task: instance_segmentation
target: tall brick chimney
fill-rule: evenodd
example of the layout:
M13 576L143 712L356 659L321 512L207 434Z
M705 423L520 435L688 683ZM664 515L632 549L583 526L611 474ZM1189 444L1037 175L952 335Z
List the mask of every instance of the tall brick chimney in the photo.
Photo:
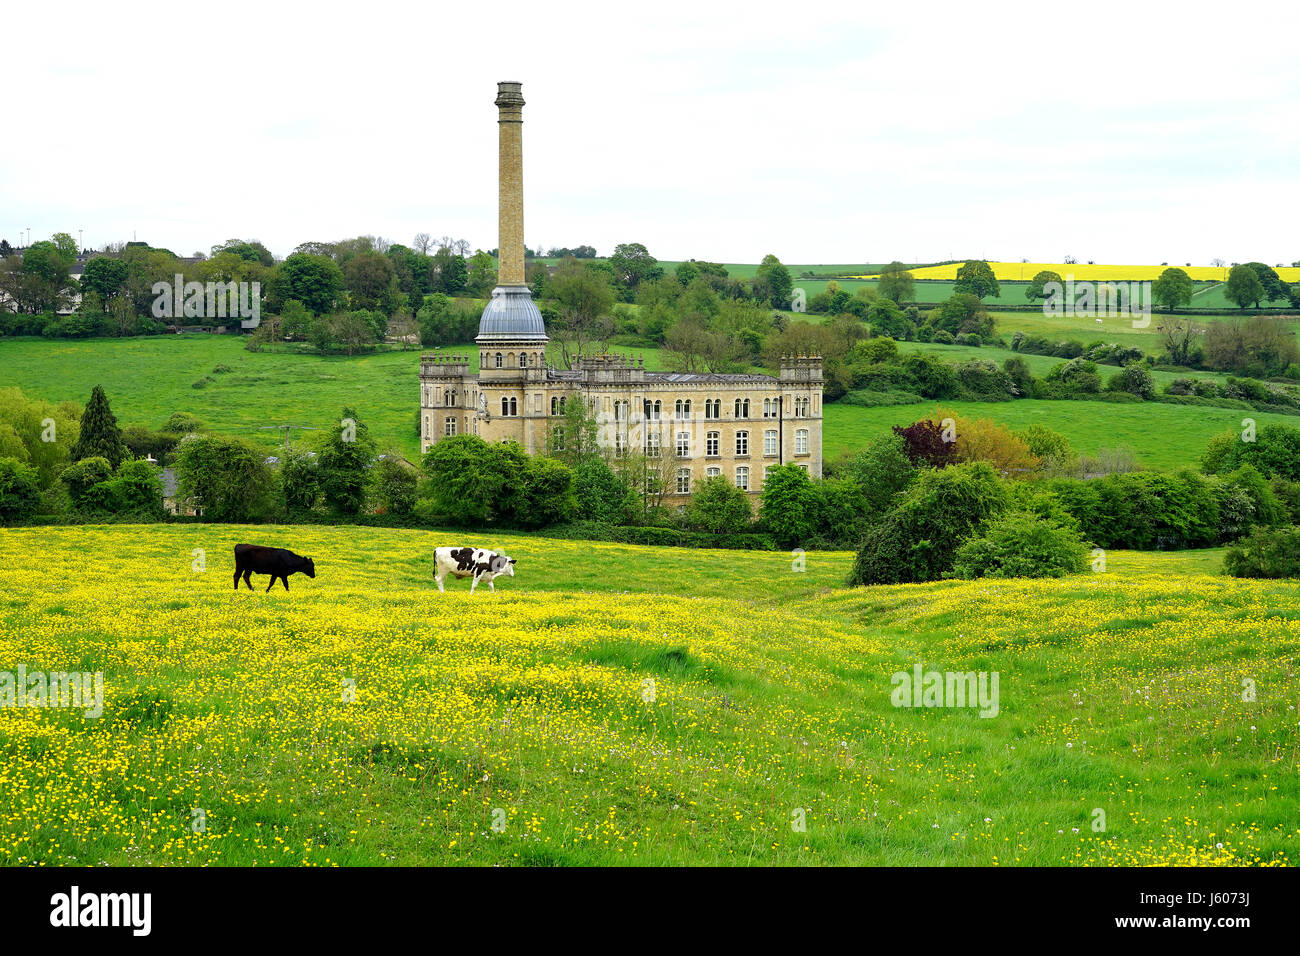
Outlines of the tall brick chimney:
M499 110L499 263L498 286L520 286L525 284L525 267L523 217L522 138L522 109L525 104L519 82L499 82L495 104Z

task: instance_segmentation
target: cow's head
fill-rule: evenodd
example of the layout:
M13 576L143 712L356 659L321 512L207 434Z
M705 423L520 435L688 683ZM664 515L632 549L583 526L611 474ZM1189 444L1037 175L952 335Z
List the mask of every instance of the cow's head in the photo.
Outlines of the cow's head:
M309 577L314 579L315 575L314 563L313 559L306 557L301 559L299 570L304 573Z
M494 572L500 574L506 574L512 577L514 576L514 571L515 559L502 555L498 555L493 563L495 565L499 565L499 567L494 567Z

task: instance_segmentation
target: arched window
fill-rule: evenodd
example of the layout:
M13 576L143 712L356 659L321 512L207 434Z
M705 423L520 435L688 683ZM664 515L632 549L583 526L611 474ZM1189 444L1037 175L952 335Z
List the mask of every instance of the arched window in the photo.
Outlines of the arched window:
M503 396L501 400L501 415L506 416L510 415L509 408L509 399Z
M715 457L719 456L720 432L716 431L708 431L706 437L706 456Z
M805 455L809 454L809 429L797 429L795 437L795 453L798 455Z
M679 494L688 494L690 491L690 486L691 472L689 468L681 468L677 470L676 483L676 492Z
M737 431L735 441L736 455L741 456L746 456L750 453L748 443L749 439L749 435L748 431Z
M495 354L495 368L503 368L503 354L499 352Z
M736 470L736 486L741 489L747 491L749 490L749 475L750 469L746 466L739 466Z
M778 439L777 430L773 429L769 429L764 431L764 456L774 456L778 454Z
M675 417L679 419L688 419L691 415L691 399L677 399L675 405Z
M734 417L738 419L749 419L749 398L736 398L734 406Z

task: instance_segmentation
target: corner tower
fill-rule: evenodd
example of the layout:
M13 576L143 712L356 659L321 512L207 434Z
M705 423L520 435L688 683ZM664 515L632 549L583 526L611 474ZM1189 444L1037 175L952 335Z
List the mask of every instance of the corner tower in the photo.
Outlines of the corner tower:
M499 111L499 205L498 282L482 315L476 342L480 349L480 380L502 382L521 381L545 368L546 333L543 320L525 281L523 224L522 109L525 103L519 82L500 82L495 103Z

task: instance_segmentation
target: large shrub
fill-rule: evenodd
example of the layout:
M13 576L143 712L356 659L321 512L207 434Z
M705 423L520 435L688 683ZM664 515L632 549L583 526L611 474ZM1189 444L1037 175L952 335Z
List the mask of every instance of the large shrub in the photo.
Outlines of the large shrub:
M1084 534L1104 548L1169 549L1212 546L1225 536L1220 524L1223 484L1185 469L1175 473L1137 472L1109 475L1088 481L1064 479L1053 481L1050 488L1079 522Z
M1005 510L1010 500L1007 486L987 463L976 462L951 466L944 469L922 471L898 504L867 530L849 580L850 584L900 583L937 580L952 569L956 552L962 542L977 530L989 519Z
M1040 516L1023 512L1011 512L991 519L980 532L965 541L957 550L953 566L954 576L965 578L1055 577L1084 571L1088 565L1088 549L1076 530Z
M793 463L772 468L765 475L761 494L760 517L763 528L783 547L805 546L818 531L819 505L818 494L807 472Z
M1211 440L1202 458L1202 468L1206 473L1215 474L1234 471L1243 464L1250 464L1266 477L1276 476L1293 481L1300 480L1300 429L1284 424L1267 424L1252 432L1248 427L1219 435Z
M1228 549L1224 558L1223 570L1226 574L1237 577L1256 578L1289 578L1300 577L1300 528L1290 527L1268 530L1258 529L1238 544Z
M633 490L624 479L615 473L604 460L596 456L587 456L573 467L573 487L576 499L576 513L579 520L601 522L619 525L633 520L641 510L640 501Z
M234 436L189 435L178 444L175 455L179 498L192 498L202 507L204 516L210 520L226 522L243 522L261 520L272 515L276 509L275 500L276 485L275 477L266 463L264 450L246 439Z
M37 511L40 501L39 475L36 469L23 463L12 457L0 458L0 521L5 523L22 521L31 516Z
M721 534L742 533L748 531L754 518L748 494L723 476L715 476L706 479L697 486L686 509L686 525L693 530Z

